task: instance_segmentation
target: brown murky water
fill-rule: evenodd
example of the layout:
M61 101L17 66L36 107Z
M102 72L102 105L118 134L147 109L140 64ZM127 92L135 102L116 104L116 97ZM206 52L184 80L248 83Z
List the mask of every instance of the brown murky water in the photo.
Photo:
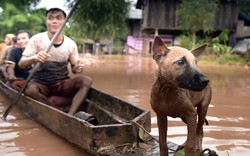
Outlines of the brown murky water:
M201 64L202 69L210 79L213 91L213 98L209 109L207 118L210 125L204 127L204 137L203 148L210 148L217 151L220 156L248 156L250 152L250 114L250 70L247 70L242 67L232 66L213 66ZM116 96L133 104L143 108L151 110L150 106L149 102L151 85L155 69L155 63L150 57L132 56L88 56L87 58L90 60L86 70L86 75L91 76L94 82L93 86L98 89ZM90 155L74 146L22 114L18 109L14 108L9 117L9 122L5 122L0 118L0 156L32 156L36 155L51 156L88 156ZM180 144L186 139L186 126L178 119L174 119L170 118L169 124L168 137L170 141ZM0 110L1 116L9 103L8 99L0 92ZM151 134L157 136L158 132L156 121L155 113L151 111L152 119L151 118L152 126Z

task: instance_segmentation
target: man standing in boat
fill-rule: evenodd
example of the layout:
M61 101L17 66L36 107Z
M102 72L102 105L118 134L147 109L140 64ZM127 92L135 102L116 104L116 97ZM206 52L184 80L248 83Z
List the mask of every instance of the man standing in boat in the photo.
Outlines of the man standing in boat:
M24 51L21 59L19 62L19 66L22 68L28 68L33 65L37 62L42 62L42 64L38 70L34 74L30 82L25 90L25 94L31 97L54 106L58 104L61 100L67 98L70 103L72 99L72 102L68 113L71 115L74 115L79 107L84 101L89 90L92 84L92 79L86 76L81 76L73 78L69 78L69 72L67 66L70 62L72 72L75 74L82 74L83 72L84 65L79 57L76 43L71 39L61 33L59 34L50 50L46 54L45 50L50 44L51 40L58 30L63 23L66 16L65 12L58 8L52 8L46 12L46 19L47 31L35 35L30 39L29 43ZM52 100L51 101L51 97L56 97L56 99ZM67 100L63 100L64 104ZM63 99L58 98L59 97Z

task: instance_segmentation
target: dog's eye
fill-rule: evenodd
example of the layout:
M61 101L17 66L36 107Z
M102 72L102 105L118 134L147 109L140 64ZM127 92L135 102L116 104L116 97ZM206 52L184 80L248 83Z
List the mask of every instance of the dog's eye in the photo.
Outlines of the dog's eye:
M186 62L182 59L179 60L175 62L179 65L184 65L185 63Z

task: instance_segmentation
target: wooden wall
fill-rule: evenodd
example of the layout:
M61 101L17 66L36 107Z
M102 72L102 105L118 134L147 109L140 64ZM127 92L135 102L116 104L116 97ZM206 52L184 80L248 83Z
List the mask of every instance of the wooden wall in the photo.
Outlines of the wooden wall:
M157 29L160 31L164 31L164 29L167 33L172 34L172 35L178 31L178 19L176 15L176 13L177 7L180 2L179 0L138 0L137 4L137 8L142 8L143 10L142 28L142 32L150 33L154 33L154 30ZM238 19L238 7L237 2L236 0L226 1L227 0L222 0L217 14L213 23L215 30L219 30L220 31L227 28L228 29L232 31L236 31L236 27Z
M146 6L144 11L143 22L142 24L143 28L151 28L155 27L162 28L175 29L177 26L177 18L175 13L177 5L177 1L175 0L163 0L165 1L160 0L156 0L152 1L150 0Z
M239 10L238 7L237 2L232 0L233 1L222 1L217 14L215 18L215 25L214 25L216 30L222 30L226 28L232 31L236 31L236 26L237 26Z

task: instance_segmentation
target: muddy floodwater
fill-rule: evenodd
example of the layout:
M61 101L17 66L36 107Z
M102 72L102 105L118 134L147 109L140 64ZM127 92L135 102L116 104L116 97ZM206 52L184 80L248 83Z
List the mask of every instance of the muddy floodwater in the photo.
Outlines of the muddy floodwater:
M203 148L209 148L215 150L221 156L249 156L250 150L250 71L241 66L218 66L200 63L200 67L209 78L213 93L212 101L207 116L209 125L204 126L204 135ZM90 76L93 80L93 87L107 93L111 94L142 108L151 110L151 121L152 125L151 134L158 137L157 121L155 114L152 110L149 103L151 86L156 67L155 63L150 57L134 56L123 56L119 55L111 56L106 55L100 56L86 56L82 55L86 60L86 75ZM0 117L0 156L32 156L36 155L51 156L89 156L89 154L69 143L26 116L15 107L8 117L10 120L6 122ZM173 142L179 144L183 143L186 138L186 127L179 119L169 118L168 139ZM0 95L0 115L2 115L10 102L1 92Z

